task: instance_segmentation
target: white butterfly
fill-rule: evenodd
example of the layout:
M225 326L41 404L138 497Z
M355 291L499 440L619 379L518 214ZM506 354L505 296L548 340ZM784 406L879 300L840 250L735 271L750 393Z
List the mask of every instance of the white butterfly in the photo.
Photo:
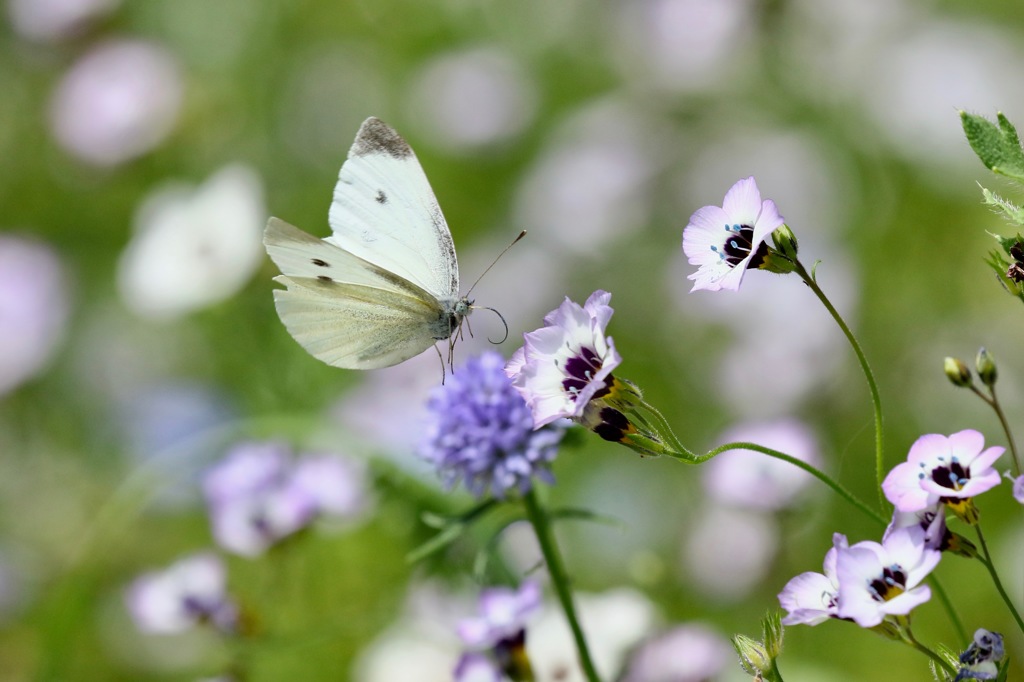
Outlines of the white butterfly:
M458 266L451 234L425 175L411 147L397 132L375 117L364 121L340 171L329 214L333 235L321 240L277 218L269 218L264 237L265 248L282 273L274 279L288 288L274 291L276 308L289 333L312 355L332 366L367 370L395 365L454 335L472 309L472 301L460 296Z

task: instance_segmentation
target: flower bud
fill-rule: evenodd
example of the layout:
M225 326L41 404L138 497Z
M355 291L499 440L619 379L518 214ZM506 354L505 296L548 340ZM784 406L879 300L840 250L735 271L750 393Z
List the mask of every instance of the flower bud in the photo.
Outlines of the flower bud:
M976 359L976 370L982 382L987 386L992 387L996 383L997 375L997 371L994 356L983 347L979 349Z
M763 678L764 674L771 668L771 660L762 643L742 634L733 635L732 643L740 659L740 665L748 675L757 678Z
M944 371L951 382L958 387L969 387L972 383L972 376L968 367L963 361L957 358L949 357L944 358Z
M784 224L771 233L773 242L777 250L789 259L795 262L797 260L798 248L797 240L794 234L786 224Z

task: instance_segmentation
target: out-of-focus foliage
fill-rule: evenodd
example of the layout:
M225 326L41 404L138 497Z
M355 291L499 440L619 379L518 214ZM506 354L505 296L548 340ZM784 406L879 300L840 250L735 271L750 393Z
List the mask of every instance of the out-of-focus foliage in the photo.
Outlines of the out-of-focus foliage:
M680 235L692 210L718 201L735 180L753 174L799 238L802 257L858 334L878 378L886 417L888 466L901 462L918 435L976 428L997 445L1003 436L993 415L942 376L944 356L970 357L982 344L1000 359L1001 397L1012 425L1021 425L1024 317L984 263L994 233L1013 232L983 206L976 183L997 184L962 137L958 109L1024 121L1024 10L1009 0L939 3L916 0L683 0L470 2L457 0L5 0L0 50L0 680L197 679L240 659L252 680L388 680L386 662L409 661L419 680L445 679L456 643L451 613L472 608L475 552L511 518L490 520L423 564L409 565L405 555L433 535L420 514L456 514L472 504L462 493L444 493L435 473L414 455L426 391L441 380L433 352L393 369L362 373L332 369L311 358L287 335L272 307L273 267L257 245L268 213L323 236L335 176L362 119L377 115L400 131L416 151L451 226L466 287L521 228L531 232L473 291L478 302L501 310L513 333L499 348L507 357L566 295L580 301L598 287L613 293L612 335L624 362L616 373L639 382L688 446L703 451L743 424L798 418L817 442L822 467L866 500L875 500L870 403L855 360L827 314L796 279L750 271L740 293L690 294ZM703 470L652 458L587 437L565 446L554 464L554 505L589 509L618 523L559 522L569 569L581 592L645 595L644 628L694 621L724 637L752 631L789 577L818 567L835 531L874 540L880 530L811 483L793 504L775 511L726 503L705 491ZM200 487L201 474L241 440L287 440L296 447L369 460L375 505L359 523L300 532L256 559L227 555L228 582L257 634L236 651L209 633L154 637L137 632L124 606L124 590L136 576L214 546ZM925 679L923 658L845 623L788 629L780 668L795 679ZM937 570L967 627L1003 632L1019 676L1024 645L977 564L947 556ZM1005 484L978 500L997 563L1016 604L1024 602L1021 510ZM513 524L484 572L529 571L537 553ZM963 649L937 602L914 611L917 637ZM480 351L503 330L480 313L459 357Z

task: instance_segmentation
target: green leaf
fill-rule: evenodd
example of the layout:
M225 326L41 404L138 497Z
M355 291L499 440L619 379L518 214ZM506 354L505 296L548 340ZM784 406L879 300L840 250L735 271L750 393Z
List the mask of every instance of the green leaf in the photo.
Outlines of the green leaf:
M1014 127L1002 113L997 113L998 126L984 117L960 111L963 128L968 141L974 151L985 166L994 172L1024 182L1024 155L1017 132Z

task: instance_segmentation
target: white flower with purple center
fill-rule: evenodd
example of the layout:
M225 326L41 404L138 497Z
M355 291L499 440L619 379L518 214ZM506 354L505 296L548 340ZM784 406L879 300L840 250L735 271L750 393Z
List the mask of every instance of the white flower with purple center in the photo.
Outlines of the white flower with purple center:
M822 623L829 619L838 617L838 603L839 585L836 569L836 558L839 550L847 548L848 542L844 535L837 533L833 535L833 546L826 554L823 564L824 574L813 572L805 572L791 579L778 596L780 604L789 614L781 621L785 625L805 624L812 626Z
M838 548L836 558L836 572L839 586L837 608L838 617L852 620L862 627L869 628L877 626L889 616L910 614L911 609L931 599L930 587L920 584L939 562L942 553L927 547L923 530L916 526L895 530L886 537L883 544L867 541L858 543L848 548Z
M461 479L469 491L479 497L489 491L501 499L509 490L528 491L535 476L550 484L554 480L549 469L564 433L562 424L550 424L535 431L532 413L504 371L504 360L497 352L489 351L469 360L443 385L436 388L427 404L430 417L425 437L419 450L422 457L433 463L449 489Z
M723 289L738 290L746 270L759 267L764 261L768 248L765 239L785 222L773 201L762 199L753 176L736 182L726 195L722 206L705 206L694 212L683 232L683 249L690 264L698 266L698 271L687 278L695 281L692 291L703 289L714 291Z
M912 445L907 460L892 469L882 484L886 497L899 511L912 512L926 509L941 501L949 504L967 500L1000 484L1000 476L992 466L1005 450L997 446L984 449L984 435L974 430L963 430L947 437L940 434L928 434L921 437Z
M212 553L201 553L182 559L163 570L145 574L136 579L127 590L125 596L126 605L138 628L145 632L160 634L181 633L200 623L209 623L223 631L232 631L237 624L238 609L226 594L226 573L222 560Z
M299 531L321 516L350 517L359 514L366 505L362 469L356 463L333 456L306 456L293 461L290 450L281 443L240 443L217 465L206 474L203 485L215 538L224 549L245 556L257 556L282 539Z
M960 666L954 682L960 682L964 680L994 680L999 678L999 664L1005 656L1005 647L1003 637L1000 633L989 631L980 627L975 633L971 645L959 656Z
M923 531L926 548L941 551L948 547L951 534L947 527L945 517L945 507L940 501L924 509L912 512L903 512L898 509L894 510L893 517L883 536L883 543L894 532L902 528L918 527Z
M590 401L608 394L614 381L612 370L622 362L610 337L605 337L605 329L614 310L609 306L611 293L599 290L593 293L582 307L568 298L544 318L546 327L524 334L524 344L512 357L504 369L532 412L535 429L561 418L579 419Z

